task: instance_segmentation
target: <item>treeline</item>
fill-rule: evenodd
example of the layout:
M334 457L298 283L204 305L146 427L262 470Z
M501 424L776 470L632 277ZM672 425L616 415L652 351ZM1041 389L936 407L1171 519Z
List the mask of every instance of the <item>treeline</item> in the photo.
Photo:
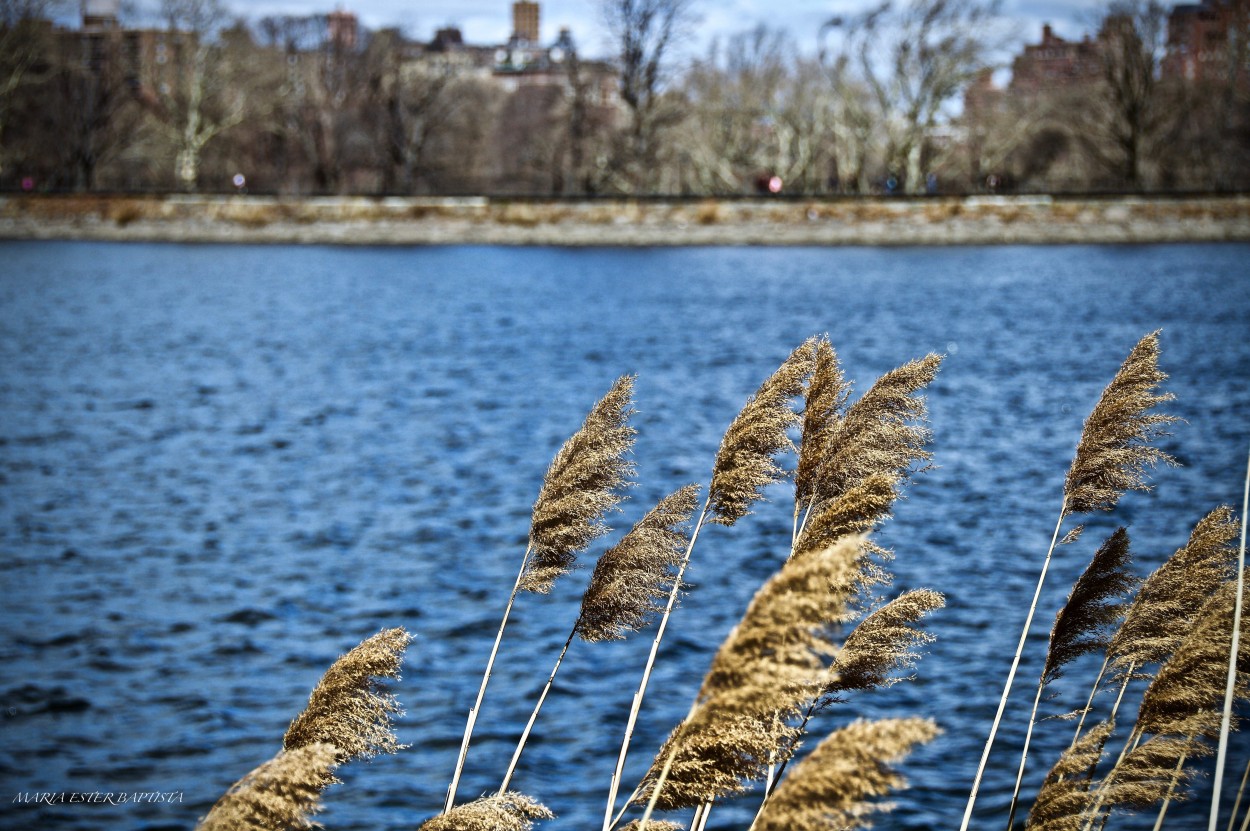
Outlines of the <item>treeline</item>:
M979 0L919 1L825 24L816 55L803 54L790 34L761 26L715 43L701 56L678 67L673 46L693 24L691 0L614 0L602 7L620 55L611 64L568 55L539 74L503 77L458 51L435 52L392 29L340 33L322 16L230 20L216 0L161 0L162 27L146 30L64 31L48 22L41 0L0 0L0 188L12 190L235 190L289 194L669 194L963 192L986 190L1221 190L1250 188L1250 22L1231 32L1225 49L1229 69L1195 81L1160 71L1167 46L1166 8L1144 0L1108 6L1099 40L1100 68L1081 83L968 97L970 85L983 84L1006 37L994 29L995 10Z

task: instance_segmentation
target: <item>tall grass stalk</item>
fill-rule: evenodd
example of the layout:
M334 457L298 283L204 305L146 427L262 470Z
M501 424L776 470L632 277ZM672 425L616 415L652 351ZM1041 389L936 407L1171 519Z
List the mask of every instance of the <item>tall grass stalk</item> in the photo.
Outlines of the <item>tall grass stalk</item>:
M520 590L547 594L556 579L571 570L576 554L608 530L603 518L623 499L619 492L634 469L626 457L633 444L635 432L628 423L632 410L633 376L618 377L608 392L591 409L580 429L567 439L553 458L532 511L529 540L518 576L511 591L486 666L474 704L467 717L465 730L443 809L444 815L452 809L473 733L509 617Z
M666 627L679 594L684 574L700 532L710 513L711 499L710 495L705 501L691 534L690 540L675 578L664 613L661 618L643 671L638 690L634 693L622 743L610 785L603 831L609 831L613 824L613 817L628 751L641 707L642 702Z
M1240 640L1240 633L1243 608L1247 517L1250 510L1250 460L1248 463L1243 498L1242 518L1237 570L1235 604L1226 686L1213 786L1212 803L1208 831L1216 831L1222 782L1226 760L1228 739L1231 727L1231 712L1235 691Z
M1126 529L1121 527L1100 546L1089 565L1075 583L1066 603L1057 615L1051 631L1046 661L1037 685L1007 820L1008 831L1012 828L1019 803L1019 796L1028 759L1028 753L1043 692L1047 685L1061 676L1065 665L1081 655L1108 647L1110 637L1106 630L1119 618L1123 604L1117 601L1133 587L1134 581L1129 572L1129 539Z
M488 658L486 666L473 707L469 712L454 772L446 794L443 810L444 814L452 810L475 724L491 677L505 629L528 567L533 547L532 543L527 546L520 570L510 594Z
M1248 759L1240 783L1238 791L1229 819L1226 831L1232 831L1239 813L1242 801L1250 775L1250 759ZM1247 822L1250 822L1250 811L1247 812Z
M1112 510L1126 490L1150 490L1145 469L1159 463L1175 464L1170 456L1150 444L1176 418L1149 412L1157 405L1174 397L1170 394L1157 392L1157 387L1168 377L1158 369L1158 331L1141 338L1130 353L1086 420L1072 463L1065 478L1062 505L988 737L980 759L960 829L967 831L986 766L1001 722L1064 521L1069 515Z

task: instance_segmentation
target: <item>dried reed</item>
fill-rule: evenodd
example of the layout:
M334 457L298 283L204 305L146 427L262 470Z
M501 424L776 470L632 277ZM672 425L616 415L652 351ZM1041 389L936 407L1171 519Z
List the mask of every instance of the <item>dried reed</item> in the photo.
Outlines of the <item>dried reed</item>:
M669 594L668 585L680 564L687 539L682 527L688 523L695 507L698 488L691 484L666 497L644 516L619 543L600 556L582 602L581 611L562 648L519 741L500 788L500 795L506 792L526 743L565 656L576 635L589 642L623 639L626 633L639 631L664 608L658 602Z
M509 792L482 797L456 807L428 820L419 827L421 831L529 831L537 820L554 818L553 814L544 806L526 795L514 792Z
M1094 726L1065 750L1048 774L1035 799L1025 825L1026 831L1079 831L1085 822L1092 803L1092 796L1085 775L1095 769L1103 757L1103 747L1114 729L1114 723L1103 721Z
M312 691L307 708L293 720L283 740L284 749L229 788L196 828L202 831L265 829L269 831L315 827L309 818L317 810L320 793L336 780L332 770L346 762L400 749L389 720L400 711L396 699L382 691L376 679L398 679L403 654L412 637L400 627L380 631L335 661Z
M607 531L602 518L622 500L619 492L634 468L625 457L632 447L635 432L627 423L632 410L633 376L623 376L614 383L607 394L592 407L581 428L562 445L549 467L533 509L529 543L494 640L473 707L469 711L459 753L444 804L444 814L452 809L471 739L511 610L520 591L547 593L556 579L572 567L577 552Z
M1246 530L1247 514L1250 514L1250 461L1248 461L1243 491L1242 522L1238 559L1232 635L1226 677L1226 687L1221 720L1221 730L1218 743L1212 800L1208 831L1215 831L1217 822L1222 783L1227 754L1228 737L1231 730L1232 709L1238 669L1236 658L1242 649L1241 634L1244 617ZM1237 807L1240 803L1246 780L1244 775L1229 822L1230 828L1235 819ZM1250 774L1250 762L1246 771Z
M632 410L633 376L622 376L591 410L582 427L565 442L552 461L533 509L530 533L531 556L521 581L521 590L547 594L556 579L570 570L577 554L608 531L603 517L622 500L620 491L633 473L633 464L625 458L633 445L636 432L628 423Z
M842 418L814 436L819 461L815 463L814 481L806 488L811 492L813 504L820 506L857 487L873 476L901 479L918 463L927 463L932 455L925 448L931 434L925 425L927 406L924 397L918 393L934 380L943 358L931 354L923 358L911 361L881 376L863 396L847 408Z
M398 679L403 653L412 638L401 627L380 631L335 661L312 692L306 709L293 720L284 737L284 749L292 750L318 743L333 745L338 750L340 763L355 759L368 758L381 753L394 753L400 746L390 724L391 717L401 711L396 699L382 690L376 679Z
M752 504L762 498L762 489L780 480L784 473L776 461L776 456L794 448L787 431L801 422L790 404L802 391L804 382L812 367L812 342L808 341L796 349L758 389L731 423L723 438L715 460L709 491L711 521L731 526L749 512Z
M931 741L940 732L931 720L908 718L877 721L857 721L832 733L795 767L791 775L777 788L753 826L758 831L824 831L868 826L865 816L874 811L888 810L890 806L870 801L906 786L905 780L890 767L909 754L916 745Z
M787 431L799 421L789 404L802 390L804 379L811 370L813 342L809 340L793 351L776 371L762 384L731 423L723 438L715 460L707 499L695 523L658 626L627 721L625 733L610 786L602 831L609 831L631 739L663 636L677 600L683 577L704 522L732 525L749 511L751 505L762 498L762 490L783 474L774 457L793 447Z
M1111 510L1126 490L1149 490L1146 469L1160 463L1175 464L1175 459L1149 443L1165 435L1165 427L1179 419L1151 412L1156 406L1175 397L1169 393L1158 393L1157 388L1167 377L1158 367L1158 331L1143 337L1131 352L1087 419L1073 462L1065 481L1065 514Z
M688 538L683 528L688 523L697 505L698 485L687 485L660 501L622 540L599 558L583 598L576 626L576 634L588 642L624 639L629 632L638 632L663 611L662 601L668 596L675 571L679 567Z
M1130 572L1129 538L1125 528L1120 527L1098 549L1089 565L1075 583L1066 603L1058 613L1051 631L1047 658L1037 687L1023 747L1007 821L1007 829L1012 828L1016 814L1032 736L1044 688L1062 675L1063 666L1082 655L1106 649L1110 640L1110 629L1121 617L1124 604L1123 599L1137 583Z
M319 798L324 789L337 781L332 773L340 758L340 749L328 743L312 743L294 749L282 751L237 782L218 800L196 827L198 831L281 831L319 827L310 818L319 808Z
M1071 514L1112 509L1125 489L1149 490L1144 469L1158 462L1175 463L1170 457L1148 443L1163 434L1163 428L1177 419L1149 412L1153 407L1172 398L1171 394L1158 393L1156 388L1167 376L1158 370L1158 339L1156 331L1139 341L1103 393L1085 423L1072 464L1065 478L1063 504L1045 557L994 719L978 766L960 830L967 831L983 775L1014 681L1064 520Z

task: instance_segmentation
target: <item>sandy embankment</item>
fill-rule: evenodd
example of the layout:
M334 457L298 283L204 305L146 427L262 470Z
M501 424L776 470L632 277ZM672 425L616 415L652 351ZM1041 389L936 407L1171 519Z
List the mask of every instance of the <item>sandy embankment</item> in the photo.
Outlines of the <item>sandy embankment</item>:
M1250 241L1250 196L1085 197L1047 196L981 196L911 199L587 200L522 200L499 198L284 198L249 196L178 196L0 196L0 238L196 242L444 245L451 244L548 245L852 245L1098 243L1212 241Z

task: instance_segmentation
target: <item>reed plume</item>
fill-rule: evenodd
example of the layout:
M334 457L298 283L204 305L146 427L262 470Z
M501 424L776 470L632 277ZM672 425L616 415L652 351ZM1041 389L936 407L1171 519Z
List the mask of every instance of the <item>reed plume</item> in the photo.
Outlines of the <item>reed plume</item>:
M1103 757L1103 749L1114 728L1113 722L1103 721L1093 727L1065 750L1048 774L1032 806L1025 825L1026 831L1079 831L1089 817L1093 799L1086 776L1088 772L1094 770Z
M529 831L536 820L553 818L554 814L541 804L526 795L514 791L487 796L458 806L428 820L420 826L420 831Z
M813 504L822 505L859 486L873 476L885 476L892 480L903 480L916 463L927 463L932 454L925 448L931 434L925 425L927 407L924 396L917 394L935 379L942 357L932 354L923 358L911 361L881 376L861 398L849 406L840 420L836 420L814 435L816 461L811 483L805 486Z
M1158 370L1158 331L1141 338L1103 393L1084 426L1072 464L1065 478L1063 502L995 715L977 770L959 831L967 831L983 775L1012 687L1064 521L1070 514L1112 509L1125 489L1149 490L1145 475L1146 468L1160 462L1174 464L1174 459L1148 443L1164 434L1163 427L1177 420L1173 417L1149 412L1153 407L1172 398L1171 394L1157 392L1157 387L1167 376Z
M650 819L646 824L647 831L683 831L684 827L679 823L663 820ZM633 820L621 827L621 831L640 831L642 824L642 820Z
M619 492L634 469L626 455L633 446L635 432L627 423L632 411L633 376L621 376L592 408L581 428L562 445L550 465L533 509L528 545L519 572L507 602L474 703L469 712L457 761L444 803L444 814L452 809L475 726L509 617L518 593L523 590L538 593L548 593L556 579L571 570L577 554L607 530L602 518L622 501Z
M791 558L757 591L739 624L732 630L715 655L697 698L702 701L731 690L758 688L766 698L776 689L784 691L787 696L816 695L825 663L836 651L828 635L833 626L853 620L857 613L855 598L862 591L869 561L866 537L846 537L829 547L806 551Z
M1048 651L1040 685L1045 686L1061 677L1064 666L1082 655L1105 650L1110 643L1111 629L1124 614L1125 598L1137 583L1131 572L1130 541L1126 528L1120 526L1098 549L1090 563L1074 585L1065 604L1058 613L1051 631Z
M781 479L783 472L775 460L775 456L794 447L787 431L801 422L791 407L791 401L802 392L804 379L812 369L812 345L810 341L796 348L777 370L762 384L731 423L724 436L715 460L709 491L711 521L730 526L749 512L752 504L762 498L762 489Z
M1177 649L1189 630L1190 621L1211 595L1230 575L1235 549L1231 544L1240 527L1227 506L1221 506L1207 514L1195 525L1185 546L1179 549L1144 581L1108 647L1110 665L1123 677L1148 664L1162 662Z
M552 461L533 509L530 535L531 555L521 583L521 590L547 594L556 579L569 571L577 553L608 531L603 517L621 502L620 490L632 474L634 465L625 457L633 445L636 432L628 423L632 410L633 376L622 376L591 410L582 427L565 442Z
M805 402L802 426L802 439L795 476L795 497L796 507L816 503L820 467L832 453L838 428L850 394L850 387L840 367L836 353L826 337L808 341L813 350L813 370L805 391Z
M1129 751L1109 773L1098 790L1101 811L1110 811L1117 808L1139 810L1155 806L1168 799L1183 799L1187 795L1183 788L1193 775L1193 770L1184 768L1184 761L1212 753L1210 748L1196 736L1158 735L1151 738ZM1099 818L1095 815L1086 821L1090 827Z
M1157 388L1167 377L1158 367L1158 331L1142 338L1124 362L1112 382L1107 386L1085 424L1075 457L1065 480L1065 513L1088 513L1111 510L1126 490L1149 490L1145 469L1161 463L1175 465L1175 459L1149 443L1165 434L1166 426L1177 421L1175 417L1149 412L1158 405L1175 397L1171 393L1158 393Z
M681 489L662 500L638 522L622 540L600 557L583 598L580 613L561 650L520 738L498 793L506 792L526 743L573 639L577 636L588 642L623 639L626 633L639 631L657 614L665 609L658 603L669 594L668 583L675 583L674 572L680 567L687 537L682 529L695 509L698 487L691 485Z
M790 559L757 593L743 619L723 643L702 686L695 709L670 736L656 756L640 791L655 797L654 806L664 810L698 805L745 791L749 782L764 778L770 767L784 765L792 754L819 697L890 684L895 670L915 663L914 647L931 639L913 627L922 616L943 604L942 595L926 590L910 591L862 620L839 651L831 637L831 627L854 618L852 599L861 587L868 553L864 537L848 537L829 549L803 552ZM837 655L832 671L827 666L828 658ZM802 723L796 727L790 723L802 715Z
M583 598L576 626L576 634L588 642L623 639L627 633L641 631L655 615L663 611L662 601L667 597L675 570L679 567L687 540L683 527L688 523L697 505L698 485L688 485L663 499L617 544L599 558Z
M696 706L665 740L635 794L634 803L648 806L647 820L651 808L667 811L696 807L724 797L746 793L749 783L763 779L770 765L788 757L796 745L799 733L784 717L796 715L801 698L784 699L779 695L770 696L767 688L754 687L729 691Z
M377 679L397 679L404 652L412 637L400 627L380 631L335 661L312 691L306 709L292 721L284 737L284 748L289 751L316 744L326 744L337 748L339 763L395 751L400 748L390 722L391 717L401 711L396 699L382 690Z
M1082 655L1106 649L1110 639L1110 628L1121 618L1124 597L1136 583L1130 571L1130 543L1126 528L1120 527L1098 549L1089 565L1075 583L1067 601L1057 615L1051 633L1046 661L1038 684L1022 751L1007 821L1007 829L1012 827L1017 809L1038 709L1045 687L1060 677L1064 666Z
M731 423L723 438L715 460L707 499L695 523L685 552L679 566L630 710L620 751L610 786L602 831L609 831L630 743L642 702L667 624L677 600L683 576L699 534L705 522L732 525L749 511L751 505L762 497L762 489L780 478L782 472L774 457L793 446L787 431L799 421L789 402L802 391L803 381L810 371L812 362L812 341L808 341L793 351L782 364L759 388Z
M1137 724L1139 732L1157 734L1195 733L1213 741L1219 737L1229 651L1232 638L1237 587L1234 582L1226 582L1209 599L1194 619L1194 624L1176 651L1161 667L1142 697ZM1245 697L1250 690L1250 640L1245 638L1247 626L1243 621L1236 664L1238 677L1235 689L1238 697Z
M900 478L890 473L875 473L843 491L822 505L818 512L805 523L794 544L794 550L798 552L826 547L847 536L868 533L890 516L893 505L899 495ZM870 546L876 554L883 556L887 553L870 542Z
M341 750L329 743L315 742L281 752L252 771L228 790L214 805L196 827L198 831L283 831L319 827L310 818L319 808L319 798L325 788L336 782L333 772L339 761Z
M890 766L898 763L918 744L930 742L940 732L932 720L909 718L875 721L857 721L833 733L816 747L777 788L756 820L755 831L825 831L832 828L845 829L868 826L866 817L874 811L885 810L890 806L870 801L906 786L906 781Z
M822 690L825 696L834 697L842 693L889 686L903 679L897 675L898 671L914 667L919 657L915 651L919 646L932 642L934 636L917 628L922 617L944 606L945 600L940 593L925 588L907 592L878 609L861 621L846 639L830 671L832 677Z

